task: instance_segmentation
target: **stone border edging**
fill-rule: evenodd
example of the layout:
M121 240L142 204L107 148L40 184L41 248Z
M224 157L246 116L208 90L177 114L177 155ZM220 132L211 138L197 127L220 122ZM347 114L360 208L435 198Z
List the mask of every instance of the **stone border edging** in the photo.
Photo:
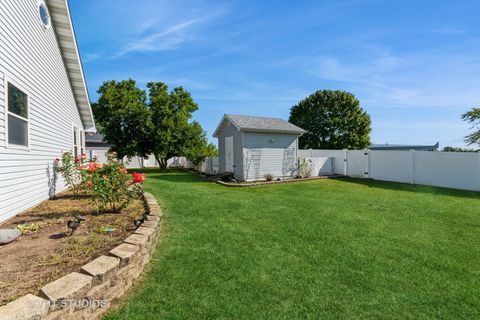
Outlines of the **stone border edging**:
M320 176L304 178L294 179L288 179L277 181L267 181L245 182L236 182L238 183L231 182L227 182L218 180L214 180L216 183L226 187L254 187L268 185L276 184L295 183L310 181L314 180L331 179L336 179L346 177L342 175L333 175L331 176Z
M149 193L144 193L144 199L147 213L146 220L134 233L125 239L123 243L112 249L108 255L103 255L81 267L80 272L73 272L42 287L38 296L28 294L0 307L0 320L31 320L46 319L50 320L73 319L96 319L106 312L114 301L121 297L140 275L149 261L153 252L160 233L160 224L162 216L162 211L155 198Z
M275 184L291 183L308 181L326 179L333 179L344 178L348 176L337 174L326 176L317 176L305 178L293 179L286 179L278 181L274 180L275 181L263 181L241 182L227 182L215 179L212 178L201 172L195 170L189 169L184 169L185 171L196 174L205 179L209 181L214 182L220 185L227 187L254 187Z

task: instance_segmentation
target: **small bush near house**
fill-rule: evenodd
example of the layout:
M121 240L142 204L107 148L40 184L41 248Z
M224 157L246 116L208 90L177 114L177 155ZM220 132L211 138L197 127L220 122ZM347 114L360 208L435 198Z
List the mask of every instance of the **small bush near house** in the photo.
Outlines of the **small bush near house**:
M267 181L273 181L274 176L270 173L266 173L264 176L264 177L266 180Z
M298 171L298 176L301 178L307 178L311 176L312 170L312 169L309 162L305 159L301 159L299 160Z
M65 181L69 188L73 190L73 195L76 196L79 190L81 179L81 174L80 167L82 163L86 158L86 155L82 154L80 158L75 158L70 152L66 152L62 154L61 158L56 158L54 162L54 170L62 175Z

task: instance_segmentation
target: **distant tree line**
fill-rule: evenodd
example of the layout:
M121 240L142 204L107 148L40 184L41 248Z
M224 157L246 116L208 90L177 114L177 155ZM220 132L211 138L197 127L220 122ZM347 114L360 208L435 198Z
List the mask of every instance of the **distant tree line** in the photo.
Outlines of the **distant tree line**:
M170 91L164 82L149 82L147 86L148 92L139 88L135 80L129 79L128 80L118 81L113 80L104 82L97 91L100 95L98 102L92 104L94 115L99 127L99 132L103 135L106 142L113 145L113 151L117 151L119 158L136 156L145 157L152 153L162 169L166 168L168 159L175 156L184 156L197 165L207 157L217 155L217 150L214 144L208 143L205 132L197 121L191 121L193 114L198 108L190 93L181 87L177 87Z

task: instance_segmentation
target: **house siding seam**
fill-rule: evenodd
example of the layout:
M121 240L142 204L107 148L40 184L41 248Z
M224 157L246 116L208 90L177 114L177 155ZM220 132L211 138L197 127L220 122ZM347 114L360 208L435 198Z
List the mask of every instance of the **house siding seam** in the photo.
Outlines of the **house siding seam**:
M5 220L47 199L53 190L59 192L65 189L62 179L58 178L53 186L53 159L65 151L71 151L73 142L72 131L75 125L80 131L84 129L72 90L53 26L47 29L41 24L38 15L37 0L1 0L0 9L0 222ZM29 150L7 148L6 135L5 102L5 80L10 80L24 89L28 95L29 103L29 117L30 143Z

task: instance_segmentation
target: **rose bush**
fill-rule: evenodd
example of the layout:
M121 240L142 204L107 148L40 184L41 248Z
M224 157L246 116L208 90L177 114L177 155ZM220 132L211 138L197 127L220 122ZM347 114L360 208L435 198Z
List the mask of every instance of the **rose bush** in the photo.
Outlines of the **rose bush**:
M62 175L68 187L72 189L74 196L78 195L78 190L82 179L80 170L81 162L87 157L83 154L81 158L75 158L70 152L66 152L62 154L61 158L56 158L54 162L54 170Z
M91 199L99 211L118 212L124 208L137 196L141 195L142 191L141 183L146 179L141 181L137 180L131 181L129 177L128 172L123 163L119 161L114 153L108 153L106 164L101 164L95 161L90 162L88 166L84 169L83 175L83 182L88 192L91 196Z
M145 180L145 174L133 172L131 181L124 163L117 159L115 153L108 153L106 164L101 164L94 159L89 162L85 162L86 157L83 156L78 159L73 159L70 153L64 153L61 159L55 159L55 169L62 174L68 186L76 192L80 187L89 195L92 202L99 212L119 212L129 204L134 198L139 196L143 193L142 184Z

